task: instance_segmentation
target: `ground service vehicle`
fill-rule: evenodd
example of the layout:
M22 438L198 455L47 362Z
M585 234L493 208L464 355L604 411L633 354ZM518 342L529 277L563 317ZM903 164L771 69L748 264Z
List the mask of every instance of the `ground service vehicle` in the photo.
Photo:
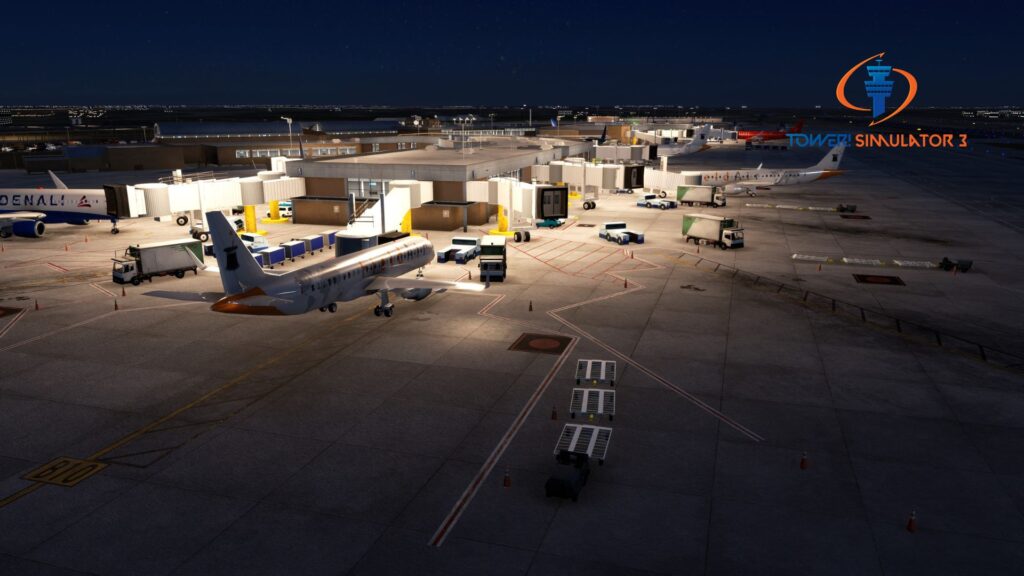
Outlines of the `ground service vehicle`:
M185 239L127 247L123 258L114 259L112 278L115 283L139 285L143 280L151 280L155 276L173 275L179 279L183 277L186 271L197 273L197 269L204 266L202 242L191 239Z
M678 207L678 203L674 200L660 198L655 194L646 194L641 198L637 200L637 206L649 208L658 208L663 210L671 208L673 209Z
M438 263L444 263L453 260L458 264L463 264L479 255L481 248L479 238L471 237L458 237L453 237L450 245L441 250L436 253Z
M626 223L621 222L607 222L603 224L598 234L600 238L623 245L633 242L639 244L644 243L644 235L642 233L628 229Z
M503 281L506 276L507 267L506 250L507 237L496 235L489 235L481 239L479 261L479 275L481 281Z
M678 186L676 197L678 202L683 205L694 206L708 206L714 208L726 205L726 197L718 188L714 187Z
M239 234L239 235L242 240L244 245L252 252L253 252L260 248L268 248L269 246L265 236L261 234L244 232Z
M279 214L281 218L291 218L293 215L293 206L291 201L280 201L278 205ZM272 214L268 209L267 214L268 219Z
M700 244L717 246L724 250L730 248L740 248L744 246L744 232L734 219L725 217L702 214L686 214L683 219L682 232L685 241L693 240L694 244Z

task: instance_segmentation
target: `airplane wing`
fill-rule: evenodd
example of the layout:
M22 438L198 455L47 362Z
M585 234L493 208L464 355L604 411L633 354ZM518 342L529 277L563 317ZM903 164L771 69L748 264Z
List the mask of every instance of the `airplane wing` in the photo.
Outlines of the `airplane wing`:
M422 278L388 277L381 277L379 276L367 286L367 291L382 290L395 290L425 288L436 290L442 290L452 288L471 291L482 291L484 288L483 284L471 282L457 282L434 280L430 280Z
M16 221L21 220L39 220L44 219L46 215L40 212L35 212L23 211L21 212L9 212L0 214L0 222Z
M226 295L222 292L204 292L200 293L175 291L157 290L146 292L142 295L182 301L201 302L216 302Z

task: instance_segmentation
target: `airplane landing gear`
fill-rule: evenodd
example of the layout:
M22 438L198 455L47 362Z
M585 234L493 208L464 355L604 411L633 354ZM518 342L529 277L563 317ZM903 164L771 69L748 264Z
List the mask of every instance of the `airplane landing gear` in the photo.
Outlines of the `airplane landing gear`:
M374 314L378 317L382 315L386 317L391 317L394 313L394 305L388 302L388 290L380 290L378 293L382 303L374 308Z
M332 303L328 304L326 308L327 311L331 313L335 313L337 311L337 307L336 303L332 302Z

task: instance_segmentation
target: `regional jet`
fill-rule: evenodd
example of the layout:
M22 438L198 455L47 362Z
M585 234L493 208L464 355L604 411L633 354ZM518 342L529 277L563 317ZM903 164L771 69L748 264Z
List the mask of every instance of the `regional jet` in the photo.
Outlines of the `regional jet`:
M727 170L698 172L701 186L721 186L727 194L744 193L754 197L756 193L749 187L753 185L759 187L801 184L836 176L842 173L839 167L845 148L845 143L832 148L819 163L813 166L801 169L765 169L762 165L755 169Z
M56 224L63 223L77 225L87 224L91 220L110 220L112 224L111 233L116 234L120 231L117 227L118 218L108 213L105 191L101 189L70 189L51 171L49 173L57 190L53 191L38 189L0 189L0 237L6 238L12 235L37 238L43 235L47 224Z
M218 312L257 315L289 315L302 314L316 309L333 313L337 311L337 303L375 294L381 299L374 311L375 315L392 317L395 305L389 302L389 293L393 291L403 299L416 301L424 299L433 292L442 292L449 288L481 291L483 286L476 283L439 281L422 278L422 268L434 259L433 245L422 237L407 237L293 271L280 274L268 273L258 264L222 213L206 212L225 296L213 303L211 309ZM420 270L414 277L402 276Z

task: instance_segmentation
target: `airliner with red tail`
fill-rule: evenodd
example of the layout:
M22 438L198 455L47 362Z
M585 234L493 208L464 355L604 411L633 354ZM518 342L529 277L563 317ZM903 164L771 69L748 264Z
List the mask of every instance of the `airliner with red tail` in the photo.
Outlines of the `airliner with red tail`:
M737 130L737 140L744 140L752 142L764 142L774 140L783 140L787 139L787 134L796 133L800 133L803 126L803 120L799 120L791 129L784 131L756 130Z

